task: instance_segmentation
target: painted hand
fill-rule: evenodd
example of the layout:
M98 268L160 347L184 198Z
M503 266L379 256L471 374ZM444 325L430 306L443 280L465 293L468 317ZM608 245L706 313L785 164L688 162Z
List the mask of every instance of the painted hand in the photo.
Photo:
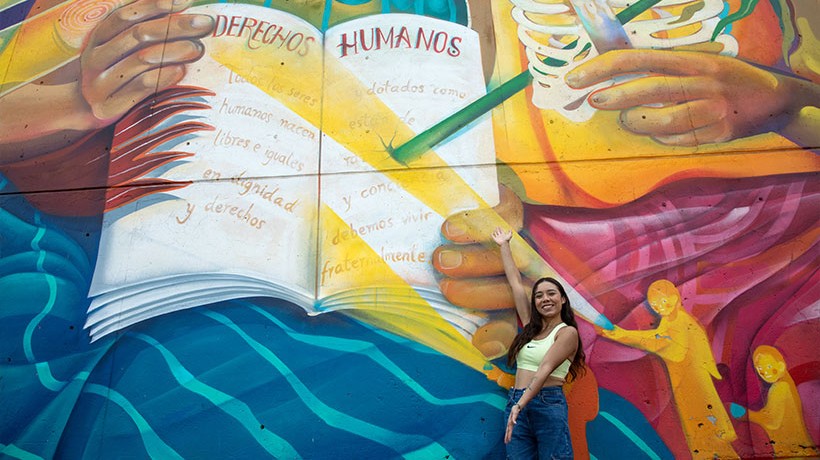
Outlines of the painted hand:
M0 165L20 162L70 145L88 134L111 125L142 100L177 83L183 78L186 65L201 58L205 49L200 39L213 31L214 21L208 16L177 13L192 5L193 0L137 0L113 11L92 29L78 58L46 75L5 94L0 99L5 110L0 111Z
M92 117L101 128L115 121L141 100L179 82L185 74L185 65L200 59L205 51L200 39L210 33L215 25L209 16L177 13L191 6L194 0L137 0L114 11L93 30L80 57L80 92Z
M498 247L488 243L489 235L480 233L470 222L481 222L486 216L479 210L462 212L450 216L442 226L442 235L452 243L438 247L433 253L433 266L444 276L439 283L442 294L453 304L465 308L498 311L494 319L477 330L473 337L473 343L486 357L495 358L504 355L516 333L515 315L512 310L514 303L509 285L505 277ZM523 207L519 198L509 189L500 187L500 204L494 209L516 232L523 226ZM508 241L512 235L511 231L501 231L499 238L506 237Z
M644 76L593 92L589 98L590 104L599 110L621 110L620 123L623 128L634 133L648 136L664 144L689 146L726 141L782 129L807 102L799 99L801 93L814 93L813 83L766 70L739 59L703 52L668 50L617 50L605 53L576 68L566 75L567 83L574 88L583 88L623 75L640 75Z
M607 338L614 341L617 341L622 338L624 334L624 330L618 326L614 326L613 329L609 330L605 329L595 326L595 331L603 337Z
M480 222L486 218L481 210L460 212L448 217L442 227L442 235L452 243L438 247L433 253L433 265L444 277L440 283L441 291L449 301L456 305L473 309L491 310L511 308L513 304L512 296L506 280L498 248L493 245L486 245L489 239L487 234L482 234L469 222ZM510 190L505 187L500 188L500 203L494 210L517 232L523 225L523 206L517 196Z

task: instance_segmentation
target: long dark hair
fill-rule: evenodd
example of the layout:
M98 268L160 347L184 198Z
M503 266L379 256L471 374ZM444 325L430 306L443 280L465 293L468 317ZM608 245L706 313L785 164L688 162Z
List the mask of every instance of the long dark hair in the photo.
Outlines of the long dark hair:
M508 353L507 362L510 367L514 365L518 352L537 335L543 330L544 325L543 318L536 308L535 301L535 292L539 285L544 282L549 282L555 285L558 289L560 294L565 300L561 308L560 316L563 323L573 327L578 328L574 313L571 307L569 298L560 282L550 277L543 277L536 281L532 288L532 292L530 298L530 321L514 339ZM569 369L570 381L575 379L585 372L585 355L579 333L578 340L578 347Z

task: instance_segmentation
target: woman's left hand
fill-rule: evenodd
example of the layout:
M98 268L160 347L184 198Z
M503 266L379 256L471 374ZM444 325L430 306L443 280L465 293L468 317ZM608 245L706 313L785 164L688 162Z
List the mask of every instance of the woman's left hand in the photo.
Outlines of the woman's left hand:
M519 405L515 404L512 408L509 416L506 428L505 436L504 440L505 444L509 443L511 439L514 426L516 423L517 418L520 413L521 409Z

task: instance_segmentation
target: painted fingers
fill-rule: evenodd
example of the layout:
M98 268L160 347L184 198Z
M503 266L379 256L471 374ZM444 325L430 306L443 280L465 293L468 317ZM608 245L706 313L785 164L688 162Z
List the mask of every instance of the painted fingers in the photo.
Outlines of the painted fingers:
M202 57L205 48L200 40L214 29L213 21L209 16L178 13L191 5L192 0L137 0L114 11L94 29L81 56L82 82L82 93L94 116L104 123L117 119L142 99L179 82L185 74L185 65L195 61Z
M722 142L759 133L778 130L794 110L797 79L779 75L741 60L708 52L668 50L618 50L603 54L581 65L567 75L566 80L572 88L584 88L615 79L616 84L593 92L589 98L589 103L599 110L620 110L619 122L623 128L636 134L648 136L661 143L672 145L695 145ZM626 76L634 77L624 82Z

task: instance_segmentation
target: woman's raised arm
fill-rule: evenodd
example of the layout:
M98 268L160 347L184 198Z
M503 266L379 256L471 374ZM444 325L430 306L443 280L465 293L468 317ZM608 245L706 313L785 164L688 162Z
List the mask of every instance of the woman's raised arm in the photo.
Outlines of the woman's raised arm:
M516 309L518 315L524 325L528 324L530 320L530 299L524 286L520 272L513 258L510 242L512 235L512 231L503 229L499 227L495 229L492 235L493 240L500 246L501 256L506 277L511 288Z

